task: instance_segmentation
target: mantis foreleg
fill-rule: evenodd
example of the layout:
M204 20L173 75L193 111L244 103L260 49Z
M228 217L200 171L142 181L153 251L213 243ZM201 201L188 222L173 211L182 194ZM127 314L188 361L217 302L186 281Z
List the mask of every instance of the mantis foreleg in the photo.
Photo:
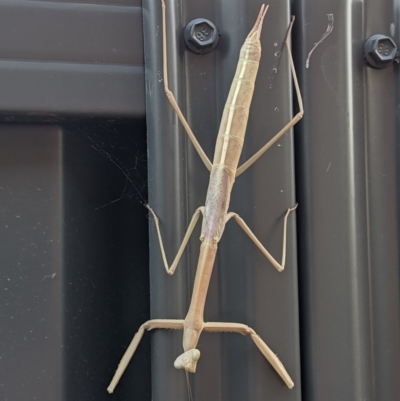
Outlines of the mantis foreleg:
M269 362L285 383L289 389L294 388L294 383L279 359L261 338L253 329L246 325L238 323L205 322L204 324L203 331L208 332L231 332L238 333L244 335L249 335L258 348L264 356Z
M183 329L184 320L160 319L155 319L146 322L140 327L138 331L134 336L130 344L126 350L108 387L107 390L111 395L119 382L128 365L136 350L144 334L145 330L160 329Z

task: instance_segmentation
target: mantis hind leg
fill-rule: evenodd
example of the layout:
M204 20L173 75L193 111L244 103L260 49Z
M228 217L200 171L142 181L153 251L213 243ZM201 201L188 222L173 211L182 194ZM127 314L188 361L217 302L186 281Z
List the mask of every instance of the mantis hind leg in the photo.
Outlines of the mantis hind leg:
M203 162L208 170L211 171L212 164L206 155L204 151L198 142L195 136L182 112L176 100L174 95L169 88L168 83L168 73L167 50L166 27L166 13L165 8L166 8L164 0L161 0L162 6L163 33L163 60L164 82L164 87L166 95L172 107L177 115L187 134L192 143L200 157Z
M287 132L303 118L304 112L303 103L300 89L295 68L291 51L290 40L292 27L294 22L294 16L293 16L287 32L286 41L285 41L289 56L289 60L294 84L299 106L299 111L291 121L287 124L269 141L257 152L237 169L236 176L237 177L249 168L253 164L274 144Z

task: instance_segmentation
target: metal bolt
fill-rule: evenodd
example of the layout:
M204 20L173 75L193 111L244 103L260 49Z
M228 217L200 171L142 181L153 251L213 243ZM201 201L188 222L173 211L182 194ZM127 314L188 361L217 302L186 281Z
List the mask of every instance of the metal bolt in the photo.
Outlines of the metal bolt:
M184 30L184 37L185 43L189 50L195 53L200 54L205 54L210 52L217 46L219 39L220 35L215 25L210 21L206 19L202 18L198 18L188 23Z
M364 52L365 58L369 66L373 67L371 68L381 69L385 68L391 65L394 61L398 61L398 54L397 47L394 41L389 37L385 35L378 34L370 37L365 43L364 48Z

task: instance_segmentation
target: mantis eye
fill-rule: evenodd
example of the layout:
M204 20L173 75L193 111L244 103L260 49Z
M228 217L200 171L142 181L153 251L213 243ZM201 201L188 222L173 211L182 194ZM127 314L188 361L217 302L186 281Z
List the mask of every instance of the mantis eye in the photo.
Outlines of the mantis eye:
M174 367L177 369L183 369L191 373L195 373L196 369L197 361L199 360L200 356L201 355L199 350L195 349L191 349L178 356L174 363Z

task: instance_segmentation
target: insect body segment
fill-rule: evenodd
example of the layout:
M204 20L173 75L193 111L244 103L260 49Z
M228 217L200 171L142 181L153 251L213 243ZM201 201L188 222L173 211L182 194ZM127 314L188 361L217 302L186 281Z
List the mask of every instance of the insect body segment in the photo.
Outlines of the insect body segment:
M194 284L191 301L187 315L184 321L183 346L184 350L187 351L196 347L204 325L203 316L206 299L217 251L217 246L215 245L203 242L200 248L200 253L198 261Z
M255 24L245 41L241 49L237 68L224 109L218 135L205 205L205 210L201 237L201 241L212 242L218 242L222 235L227 220L226 216L228 211L230 196L235 179L236 171L241 154L248 121L249 111L253 95L258 68L261 55L261 45L259 37L264 16L268 8L263 6Z
M255 26L246 39L241 49L239 60L235 75L231 86L223 113L216 145L213 162L213 167L225 166L233 170L235 175L242 150L248 119L250 105L252 100L259 63L261 56L261 46L259 38L260 28L266 11L268 7L262 9L258 18Z
M217 166L212 169L210 177L209 187L206 200L205 205L202 229L200 238L202 242L216 245L219 241L225 228L226 220L226 215L229 207L230 195L235 178L234 172L230 169L223 166Z
M191 373L195 373L196 369L196 364L198 360L200 357L200 351L196 349L192 349L182 354L176 359L174 363L174 367L177 369L183 369Z
M254 90L259 61L261 57L261 46L259 38L260 27L266 11L263 6L254 27L248 36L241 50L238 65L225 106L220 126L206 199L201 237L202 242L191 301L188 313L185 319L185 327L183 337L183 346L185 351L195 348L203 327L203 317L208 288L216 256L217 244L221 237L226 223L231 191L235 180L236 171L242 149L250 106Z

